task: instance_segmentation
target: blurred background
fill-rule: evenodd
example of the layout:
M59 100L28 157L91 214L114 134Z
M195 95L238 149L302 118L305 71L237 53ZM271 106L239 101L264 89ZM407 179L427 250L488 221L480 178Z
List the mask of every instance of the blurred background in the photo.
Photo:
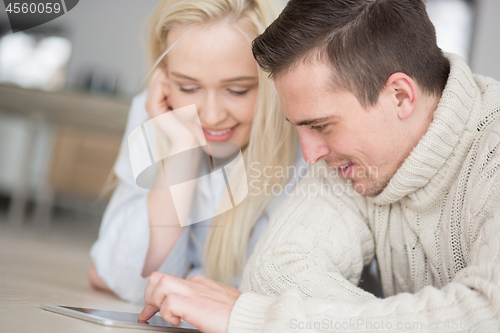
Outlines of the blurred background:
M144 78L148 70L146 49L147 25L143 24L156 4L156 0L127 1L119 0L84 0L66 14L46 24L15 34L11 32L4 5L0 3L0 230L30 231L38 234L65 233L88 239L89 244L96 238L100 221L114 185L112 167L117 156L125 125L131 97L145 88ZM428 12L436 27L439 44L443 50L458 53L467 61L475 73L491 76L500 81L500 0L428 0Z
M0 6L0 226L25 230L35 228L38 233L64 231L94 240L105 207L113 188L112 169L124 130L131 98L144 88L143 79L148 71L146 50L147 31L143 24L158 0L127 1L113 0L81 0L75 8L55 20L22 32L12 33L3 2Z

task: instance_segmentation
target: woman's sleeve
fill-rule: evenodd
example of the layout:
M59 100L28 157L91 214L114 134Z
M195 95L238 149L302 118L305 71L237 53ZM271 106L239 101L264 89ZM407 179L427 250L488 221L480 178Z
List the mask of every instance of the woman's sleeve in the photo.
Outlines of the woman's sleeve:
M129 156L127 143L129 133L149 119L148 115L144 107L147 94L147 91L134 98L129 115L127 126L122 142L119 156L114 168L115 173L120 181L106 209L101 225L98 239L91 248L91 256L99 275L112 291L123 299L136 303L143 303L144 292L148 279L141 276L149 245L150 229L148 207L148 198L149 190L138 187L135 182L132 171ZM189 267L188 246L188 228L186 228L177 242L169 256L161 266L159 271L183 277Z

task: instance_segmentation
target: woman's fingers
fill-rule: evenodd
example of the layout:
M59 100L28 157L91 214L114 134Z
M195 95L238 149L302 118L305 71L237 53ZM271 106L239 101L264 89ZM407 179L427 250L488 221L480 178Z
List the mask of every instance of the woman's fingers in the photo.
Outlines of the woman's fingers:
M172 106L170 102L170 83L165 69L161 68L157 68L151 77L148 87L148 93L145 106L148 113L151 118L156 118L155 123L167 136L170 140L173 146L182 145L187 142L189 148L196 145L206 145L206 141L200 123L196 107L192 108L187 107L185 110L171 113L168 118L158 117L172 110Z
M169 113L168 117L158 117L172 110L170 102L170 84L165 69L157 68L154 72L150 80L148 88L148 93L145 106L149 116L153 119L157 127L165 133L170 141L172 146L185 145L184 143L195 143L186 145L190 148L196 143L197 137L193 132L204 139L203 133L199 124L199 120L196 108L184 110L181 112L175 112ZM191 117L196 121L198 126L193 129Z
M170 110L169 99L170 94L169 81L165 69L161 68L157 68L154 72L150 80L148 87L148 93L146 101L146 108L151 118L158 116Z

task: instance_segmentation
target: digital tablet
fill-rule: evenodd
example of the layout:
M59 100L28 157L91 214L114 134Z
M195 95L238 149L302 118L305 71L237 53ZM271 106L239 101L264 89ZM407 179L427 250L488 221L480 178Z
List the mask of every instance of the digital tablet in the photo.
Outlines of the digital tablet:
M158 315L156 315L146 322L137 320L139 314L133 313L121 312L74 307L53 305L45 304L41 304L42 309L61 314L84 320L103 325L108 326L128 328L146 329L167 332L190 333L200 332L197 328L183 321L178 326L174 326L162 318Z

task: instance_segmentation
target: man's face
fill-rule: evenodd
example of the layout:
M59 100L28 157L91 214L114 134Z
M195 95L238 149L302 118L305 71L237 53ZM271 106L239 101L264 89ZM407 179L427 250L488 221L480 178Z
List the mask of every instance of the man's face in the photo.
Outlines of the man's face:
M405 140L405 134L395 110L398 102L389 89L382 91L377 104L365 109L353 94L348 92L334 92L330 81L331 73L328 65L316 62L314 63L301 63L290 72L276 78L275 84L279 93L284 113L288 120L297 126L304 157L309 164L314 164L324 159L331 168L338 169L340 176L350 179L355 190L364 196L375 196L383 190L409 153L407 148L408 144Z

